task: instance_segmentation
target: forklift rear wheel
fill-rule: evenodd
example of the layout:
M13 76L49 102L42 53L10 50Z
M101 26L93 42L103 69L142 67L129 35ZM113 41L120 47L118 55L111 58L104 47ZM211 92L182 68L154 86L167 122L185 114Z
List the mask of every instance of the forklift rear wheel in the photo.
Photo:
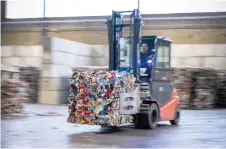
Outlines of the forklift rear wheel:
M180 111L179 106L177 106L175 112L175 116L174 120L170 120L170 123L173 125L178 125L180 118Z
M150 106L148 114L148 127L149 129L153 129L157 127L158 118L159 112L157 104L153 103L150 105Z

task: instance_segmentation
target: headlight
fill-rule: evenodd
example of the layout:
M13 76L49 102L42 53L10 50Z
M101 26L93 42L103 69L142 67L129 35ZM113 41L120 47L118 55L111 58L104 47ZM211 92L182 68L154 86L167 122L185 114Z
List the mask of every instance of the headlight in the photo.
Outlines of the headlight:
M146 62L151 63L152 63L152 60L149 60Z

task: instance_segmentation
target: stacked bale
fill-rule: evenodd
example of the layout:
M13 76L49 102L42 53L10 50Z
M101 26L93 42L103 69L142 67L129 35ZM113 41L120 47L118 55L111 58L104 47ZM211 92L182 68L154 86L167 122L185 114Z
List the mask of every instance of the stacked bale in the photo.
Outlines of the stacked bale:
M214 108L216 104L216 95L215 91L217 75L216 77L216 71L212 69L208 69L202 68L200 69L194 69L192 72L192 86L194 90L194 92L190 94L191 99L191 103L190 107L193 108L201 109Z
M38 99L38 89L40 74L40 70L38 68L34 67L21 67L20 70L20 80L23 81L27 82L29 86L28 95L29 100L31 100L28 102L37 103Z
M174 68L173 79L174 86L177 88L180 97L181 103L181 108L186 108L205 109L219 107L226 107L226 71L221 71L212 69L204 68Z
M191 85L192 81L191 83L191 70L188 68L181 68L183 69L178 68L174 68L173 73L173 83L177 90L179 94L180 100L181 104L180 102L180 107L183 108L189 108L190 102L189 103L190 99L189 101L190 97L190 94L192 90Z
M23 111L23 107L22 103L27 101L27 87L28 87L26 83L21 81L9 80L3 80L1 86L1 114L9 114L22 113Z
M218 71L217 74L216 88L217 106L218 107L222 108L226 108L226 71Z

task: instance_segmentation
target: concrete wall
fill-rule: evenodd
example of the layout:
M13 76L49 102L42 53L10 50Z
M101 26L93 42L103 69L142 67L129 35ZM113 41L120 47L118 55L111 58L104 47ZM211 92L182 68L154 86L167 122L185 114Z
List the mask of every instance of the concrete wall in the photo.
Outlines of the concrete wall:
M92 66L108 66L109 64L109 46L107 45L93 45L91 46L92 54Z
M226 44L173 44L172 47L172 66L175 67L211 67L217 69L222 69L226 70Z
M40 68L42 67L42 62L43 50L42 46L38 45L28 46L21 45L18 45L14 46L1 46L1 63L3 64L21 66L32 66Z
M68 91L68 83L69 85L68 78L69 74L68 71L73 69L77 67L88 66L104 66L108 65L108 46L99 45L95 45L95 46L68 40L58 38L46 37L44 48L43 69L41 81L40 96L40 103L50 103L54 104L59 103L67 103Z

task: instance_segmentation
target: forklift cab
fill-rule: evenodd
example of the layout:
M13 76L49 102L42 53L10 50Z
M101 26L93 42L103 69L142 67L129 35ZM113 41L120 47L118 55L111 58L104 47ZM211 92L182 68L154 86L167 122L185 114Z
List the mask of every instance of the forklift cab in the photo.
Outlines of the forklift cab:
M166 74L163 70L168 71L170 71L171 65L170 56L171 58L170 52L171 54L171 41L168 39L156 36L142 36L142 43L144 43L148 45L148 50L152 50L151 51L146 53L150 54L146 56L145 59L141 59L144 58L140 56L140 60L141 62L140 66L140 70L139 77L140 75L140 80L146 82L157 80L171 80L171 77ZM158 72L161 71L161 73ZM145 63L147 64L142 64Z

